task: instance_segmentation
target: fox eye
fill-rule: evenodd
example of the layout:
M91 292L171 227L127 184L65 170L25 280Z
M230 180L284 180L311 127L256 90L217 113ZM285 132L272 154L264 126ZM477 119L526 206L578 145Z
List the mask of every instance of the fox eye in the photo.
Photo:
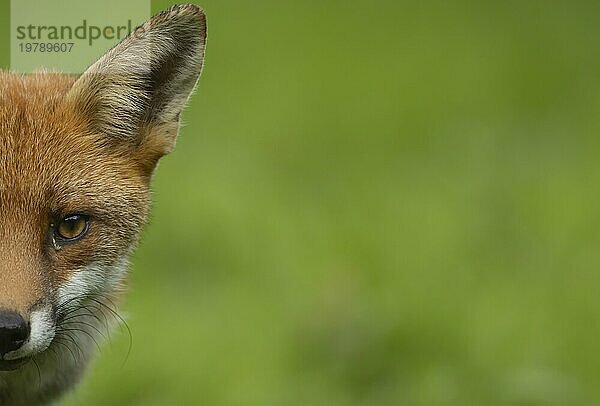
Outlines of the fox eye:
M84 236L88 230L89 226L89 218L84 215L76 214L78 215L70 215L60 220L57 224L55 230L55 234L61 239L67 241L71 241L76 240Z

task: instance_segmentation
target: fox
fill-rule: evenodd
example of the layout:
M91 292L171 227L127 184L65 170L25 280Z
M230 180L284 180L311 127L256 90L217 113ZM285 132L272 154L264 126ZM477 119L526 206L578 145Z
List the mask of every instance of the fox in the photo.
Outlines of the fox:
M110 49L80 75L43 71L27 74L0 70L0 406L45 405L56 401L78 384L98 351L96 343L102 341L106 320L115 328L115 307L122 303L127 283L129 258L137 246L149 215L151 203L151 180L159 160L174 149L180 126L180 115L196 87L203 68L207 34L205 13L198 5L184 4L173 6L151 18Z

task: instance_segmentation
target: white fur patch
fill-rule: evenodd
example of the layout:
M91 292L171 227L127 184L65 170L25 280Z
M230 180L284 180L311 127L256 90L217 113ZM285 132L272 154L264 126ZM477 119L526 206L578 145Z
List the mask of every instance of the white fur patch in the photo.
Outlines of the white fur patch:
M104 293L112 290L118 286L126 272L128 263L126 258L122 258L113 266L103 266L96 264L91 264L73 273L70 279L58 288L58 305L61 306L68 302L77 302L77 298L96 293Z
M52 308L48 305L32 312L30 316L30 320L31 330L29 338L25 344L17 350L8 353L3 357L8 360L14 360L44 351L51 343L55 335L55 325L52 316Z

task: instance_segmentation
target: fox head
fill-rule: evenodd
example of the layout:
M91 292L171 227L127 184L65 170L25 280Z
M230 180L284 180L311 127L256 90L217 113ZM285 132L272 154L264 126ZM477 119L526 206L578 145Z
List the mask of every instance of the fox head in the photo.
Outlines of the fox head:
M52 346L58 352L68 342L64 333L82 317L90 320L79 322L79 331L93 324L103 305L116 299L125 275L128 257L134 248L147 219L150 205L150 181L158 160L173 149L178 131L180 114L195 86L203 66L206 32L205 16L202 10L192 4L174 7L154 17L110 50L78 77L46 73L24 75L0 71L0 372L0 382L0 404L3 397L2 386L31 359L43 364L44 356Z

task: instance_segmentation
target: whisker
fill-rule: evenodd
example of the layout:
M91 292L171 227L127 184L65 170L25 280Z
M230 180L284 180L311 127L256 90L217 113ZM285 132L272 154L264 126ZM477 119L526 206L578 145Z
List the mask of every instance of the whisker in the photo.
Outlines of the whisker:
M61 331L61 333L64 333L64 337L68 337L70 340L75 346L79 352L82 358L82 360L85 355L85 354L82 349L74 338L70 333L69 331Z
M123 325L126 329L128 334L129 342L128 349L123 365L127 362L131 352L133 341L131 330L126 322L122 316L121 316L114 310L104 303L93 298L89 298L91 300L107 309L114 316L119 320L121 325ZM109 299L105 298L107 300L114 306L116 305Z
M104 320L104 324L108 335L110 335L110 330L108 318L105 313L103 309L103 308L96 307L92 307L101 314ZM96 317L100 323L101 322L99 317L98 316L94 314L95 319ZM86 305L86 309L89 311L89 310ZM93 313L90 310L90 313ZM91 303L90 306L92 305Z
M63 338L59 336L54 338L53 342L60 345L64 347L68 350L72 357L73 361L75 364L79 362L78 361L74 353L68 344L61 339Z
M75 325L79 324L87 326L93 329L101 336L105 339L109 340L110 339L106 337L103 332L102 332L95 326L93 324L82 321L70 321L66 322L62 322L60 326Z
M96 345L98 349L99 350L100 350L100 346L92 334L87 331L83 329L75 328L61 328L60 331L63 332L80 332L86 334Z
M38 388L41 387L41 373L39 365L35 359L33 357L29 359L34 363L35 367L36 366L38 378Z
M109 322L109 316L122 328L127 332L128 340L128 345L127 352L123 361L123 366L127 362L131 354L133 343L133 336L130 327L124 318L115 310L117 306L110 298L103 295L98 298L87 294L72 297L60 304L56 308L57 316L58 334L68 342L59 343L66 347L71 352L73 359L77 358L71 349L71 345L75 346L79 354L84 358L84 353L76 337L72 334L78 332L87 335L96 345L98 350L102 350L94 335L83 326L85 326L99 334L104 339L111 341L111 330L110 325L113 321ZM97 327L95 321L104 325L106 331L106 335ZM90 316L89 322L84 320Z

